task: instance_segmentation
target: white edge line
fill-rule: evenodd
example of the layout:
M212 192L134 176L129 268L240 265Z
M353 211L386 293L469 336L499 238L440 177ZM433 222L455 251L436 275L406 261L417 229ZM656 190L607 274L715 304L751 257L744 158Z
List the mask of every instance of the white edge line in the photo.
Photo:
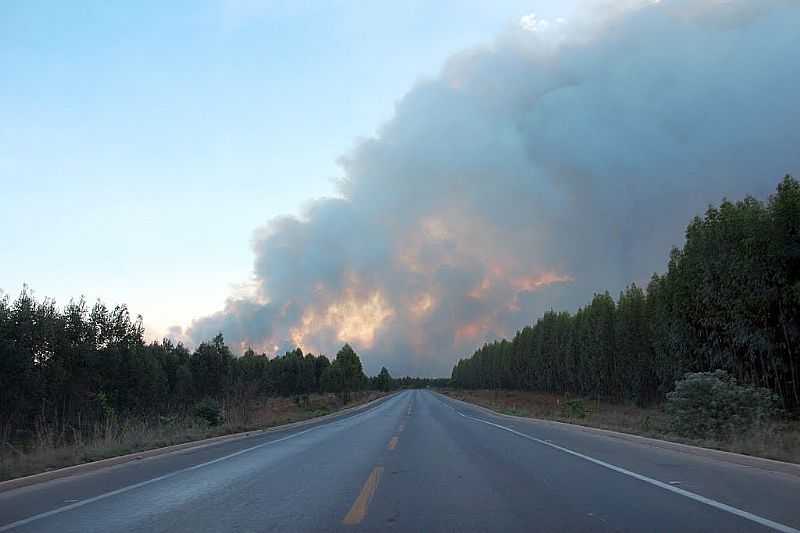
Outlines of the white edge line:
M710 448L673 441L661 439L586 425L550 419L512 415L493 410L480 404L472 403L435 392L441 398L445 398L450 401L459 403L476 410L484 412L489 416L508 419L521 422L553 425L596 435L627 440L648 446L723 462L732 463L740 466L756 468L770 472L791 475L800 475L800 474L783 470L768 468L762 465L756 465L734 461L730 457L748 460L753 463L762 463L781 467L798 468L799 464L756 456L737 453L715 448ZM450 408L456 410L451 405L447 404ZM709 453L705 455L696 452Z
M179 474L205 467L237 456L269 445L288 440L314 430L323 426L317 426L285 437L256 445L200 464L194 465L154 478L150 479L109 492L105 493L62 507L28 517L6 525L0 526L0 532L8 531L35 521L73 509L145 486L174 477Z
M285 441L317 429L339 422L341 420L331 420L331 421L284 437L263 443L202 463L190 466L173 472L105 493L68 505L38 514L7 524L0 526L0 532L8 531L44 518L77 508L154 483L168 479L185 472L196 470L243 454L269 445ZM356 416L371 411L371 409L367 409L353 415Z
M628 470L586 455L498 424L470 416L455 410L460 416L498 428L527 439L588 461L611 470L688 498L693 500L784 533L800 533L800 530L791 527L717 501L703 496Z
M142 450L128 454L69 466L26 476L0 481L0 493L11 491L53 481L59 481L70 477L87 475L108 469L125 466L140 458L146 460L163 458L173 454L177 454L217 445L230 443L242 439L282 433L315 423L324 422L329 419L335 421L348 415L354 415L368 407L373 406L382 400L387 400L401 391L396 391L368 402L320 416L261 429L253 429L241 432L225 434L213 437L156 448ZM66 474L62 476L47 477L59 473ZM86 472L80 471L85 468ZM36 480L41 477L41 481Z

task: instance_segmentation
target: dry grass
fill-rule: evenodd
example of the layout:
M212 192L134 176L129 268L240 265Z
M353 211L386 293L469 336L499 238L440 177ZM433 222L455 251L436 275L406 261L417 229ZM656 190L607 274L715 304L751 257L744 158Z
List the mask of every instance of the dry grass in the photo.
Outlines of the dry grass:
M482 390L475 391L453 390L440 390L446 395L483 406L504 414L559 421L712 448L739 453L791 462L800 463L800 422L784 420L772 422L766 426L738 434L734 439L725 442L683 438L671 433L670 418L660 407L647 408L587 400L581 402L585 410L585 416L579 418L567 403L571 398L552 394L522 391Z
M253 402L228 402L225 406L225 422L221 425L212 427L190 415L163 418L157 423L134 419L110 420L103 424L98 424L88 435L67 431L57 431L50 427L40 427L36 432L34 440L24 446L13 445L6 439L0 440L0 480L4 480L131 453L233 433L267 428L312 418L368 402L384 394L376 392L356 393L346 406L333 394L309 395L307 402L286 398L274 398Z

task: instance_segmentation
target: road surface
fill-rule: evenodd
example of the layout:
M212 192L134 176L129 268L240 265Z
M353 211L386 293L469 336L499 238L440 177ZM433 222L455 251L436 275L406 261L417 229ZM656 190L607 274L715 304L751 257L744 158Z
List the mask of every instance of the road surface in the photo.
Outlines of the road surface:
M414 531L795 531L800 528L800 477L656 447L559 425L501 417L426 390L401 392L362 411L314 424L135 462L0 493L0 531L37 532L81 532Z

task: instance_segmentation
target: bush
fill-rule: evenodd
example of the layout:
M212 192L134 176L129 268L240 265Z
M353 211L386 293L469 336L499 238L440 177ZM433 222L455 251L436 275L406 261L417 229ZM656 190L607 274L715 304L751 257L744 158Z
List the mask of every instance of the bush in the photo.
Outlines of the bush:
M222 410L218 402L212 399L204 399L195 406L194 415L207 423L211 426L215 426L220 425L223 421Z
M672 428L677 434L688 437L721 440L728 440L735 434L751 431L776 414L776 397L769 389L737 384L734 378L721 369L713 372L687 373L684 379L676 382L675 390L667 394L667 412L672 416Z
M579 399L572 399L564 402L562 409L562 416L569 418L585 418L586 414L586 409L584 405L583 400Z

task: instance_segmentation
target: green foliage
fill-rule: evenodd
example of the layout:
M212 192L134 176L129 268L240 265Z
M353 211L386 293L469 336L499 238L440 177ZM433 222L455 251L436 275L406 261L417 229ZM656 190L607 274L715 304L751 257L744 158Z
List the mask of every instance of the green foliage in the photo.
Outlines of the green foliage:
M210 426L216 426L221 425L224 419L221 406L220 406L219 402L211 398L206 398L197 404L194 409L194 416L204 421Z
M391 388L394 389L415 389L445 387L449 386L451 380L448 378L425 378L405 376L401 378L393 378Z
M320 385L323 392L334 393L341 393L344 389L344 380L341 368L337 366L331 365L323 372Z
M140 317L132 318L124 305L110 309L99 302L90 309L82 299L59 310L51 300L37 301L26 287L15 301L0 295L0 436L19 443L28 440L37 429L69 427L75 438L91 433L97 424L131 417L156 423L206 407L199 416L212 424L221 422L212 405L228 404L248 407L256 399L276 395L297 397L303 405L308 405L308 395L325 389L348 397L350 392L364 389L369 384L358 357L350 346L343 347L333 366L326 357L303 353L299 348L274 358L248 349L241 358L235 356L219 334L192 352L168 339L146 344ZM236 412L236 419L246 420L248 412Z
M220 399L230 382L234 357L229 348L225 345L222 334L218 334L212 341L202 343L191 357L190 364L194 378L193 381L197 395L204 394Z
M777 394L784 410L800 410L800 183L787 175L766 203L750 198L734 203L725 200L718 208L710 206L703 217L697 217L687 226L685 247L672 250L665 275L654 275L645 290L631 284L615 301L606 293L595 295L591 303L573 314L548 312L532 326L521 329L510 342L505 340L486 344L454 367L451 379L453 386L465 388L514 388L631 402L644 405L660 402L684 373L723 369L740 382L768 389Z
M566 400L562 405L562 416L566 418L577 418L581 419L586 417L587 413L583 400L579 399Z
M768 389L746 385L738 385L733 377L723 370L711 372L688 373L683 380L678 381L674 391L667 394L667 411L672 417L673 429L677 434L689 437L724 440L734 435L748 431L762 424L775 414L775 405L777 398Z
M95 397L96 401L101 412L103 418L107 420L115 418L115 411L108 398L106 394L102 391L99 391Z
M393 381L388 371L385 367L382 367L380 372L373 380L372 388L382 391L387 392L392 389L393 385Z
M366 388L368 381L363 371L361 362L358 356L349 344L345 344L338 353L333 363L327 368L323 372L321 379L321 387L323 391L336 393L340 395L344 402L349 402L351 393Z
M349 344L345 344L338 353L332 365L341 369L344 390L351 391L355 391L363 389L367 383L365 375L363 371L361 362L358 356Z

